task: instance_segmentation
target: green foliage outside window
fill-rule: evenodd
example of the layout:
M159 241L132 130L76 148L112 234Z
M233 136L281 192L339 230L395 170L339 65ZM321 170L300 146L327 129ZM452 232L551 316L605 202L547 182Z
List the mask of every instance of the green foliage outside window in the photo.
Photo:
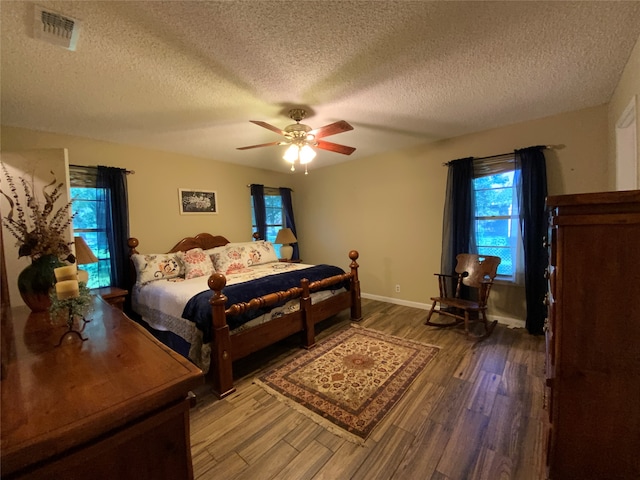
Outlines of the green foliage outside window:
M278 231L284 227L284 221L282 199L279 193L277 195L273 195L265 193L266 225L266 241L274 242L276 238ZM253 206L253 202L251 202L252 222L253 233L257 231L257 227L255 217L255 211Z
M97 288L111 285L110 264L110 255L106 233L106 219L99 206L99 191L95 188L71 187L72 209L75 216L73 221L74 235L83 237L89 247L98 259L99 263L79 265L80 269L86 270L89 274L88 288Z
M511 279L515 279L515 275L518 234L518 207L515 193L514 176L514 171L485 176L474 179L476 228L476 242L479 254L500 256L501 263L498 269L498 275Z

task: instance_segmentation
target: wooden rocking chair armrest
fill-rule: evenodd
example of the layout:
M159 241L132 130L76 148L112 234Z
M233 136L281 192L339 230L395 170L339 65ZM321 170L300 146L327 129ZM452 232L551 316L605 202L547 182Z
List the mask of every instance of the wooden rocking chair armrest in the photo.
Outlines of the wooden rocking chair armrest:
M479 289L479 303L482 305L486 305L487 300L489 295L489 293L493 284L493 280L489 279L490 280L484 280L480 282Z
M442 277L455 278L457 279L459 275L459 274L454 275L438 273L434 273L435 276Z
M446 278L459 279L460 275L459 274L453 275L438 273L433 274L438 277L439 295L442 299L443 298L449 297L447 286Z

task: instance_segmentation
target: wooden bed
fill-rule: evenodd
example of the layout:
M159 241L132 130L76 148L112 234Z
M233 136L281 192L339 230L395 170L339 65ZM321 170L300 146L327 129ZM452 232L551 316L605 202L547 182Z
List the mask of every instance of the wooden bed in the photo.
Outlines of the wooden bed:
M232 362L297 333L301 333L303 347L308 349L315 345L315 324L349 308L351 321L359 321L361 317L361 301L357 259L359 255L357 251L353 250L348 253L350 259L349 272L313 282L303 279L299 287L276 292L225 308L227 298L222 291L226 284L226 277L220 273L213 273L208 280L208 285L212 292L210 303L212 310L213 327L212 331L210 368L207 377L211 381L214 392L220 399L234 392ZM227 323L227 316L241 314L249 310L266 307L299 298L300 303L299 310L274 319L266 323L232 334ZM201 233L193 237L187 237L181 240L167 253L184 252L194 248L209 249L226 245L230 242L224 236L216 236L206 233ZM350 284L348 289L316 304L311 303L310 293L346 281ZM128 243L131 255L140 253L136 250L140 242L135 238L129 238Z

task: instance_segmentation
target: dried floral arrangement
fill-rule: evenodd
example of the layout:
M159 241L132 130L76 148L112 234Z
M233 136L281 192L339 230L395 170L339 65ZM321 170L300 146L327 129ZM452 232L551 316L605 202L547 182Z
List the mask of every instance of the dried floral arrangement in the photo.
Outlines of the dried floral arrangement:
M16 183L4 164L2 164L3 173L10 190L10 195L0 189L1 194L8 200L10 207L9 213L2 219L3 223L12 235L16 238L19 248L18 257L28 256L35 260L45 255L55 255L60 259L75 263L75 258L71 252L72 242L67 241L67 230L73 219L70 202L54 211L54 205L63 193L64 182L58 183L52 171L53 180L42 188L42 194L44 198L44 206L35 194L33 174L30 182L23 177L18 177L18 181L22 187L26 201L26 207L21 204Z

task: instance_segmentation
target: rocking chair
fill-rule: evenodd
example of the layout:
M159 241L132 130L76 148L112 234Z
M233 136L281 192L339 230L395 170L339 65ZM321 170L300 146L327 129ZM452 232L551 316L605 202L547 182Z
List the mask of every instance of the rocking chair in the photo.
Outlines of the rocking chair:
M496 256L485 256L465 253L457 255L457 265L455 269L456 275L435 274L438 278L440 296L432 297L433 303L426 320L425 325L444 327L454 326L464 322L465 333L470 336L469 325L470 321L480 321L484 323L485 334L480 338L489 337L498 321L488 322L486 315L487 301L501 259ZM454 317L454 320L448 323L435 323L431 321L431 317L434 312L435 306L440 303L439 314ZM464 286L468 287L475 300L469 300L461 298L461 292ZM455 295L449 295L447 284L452 282L448 279L456 279Z

